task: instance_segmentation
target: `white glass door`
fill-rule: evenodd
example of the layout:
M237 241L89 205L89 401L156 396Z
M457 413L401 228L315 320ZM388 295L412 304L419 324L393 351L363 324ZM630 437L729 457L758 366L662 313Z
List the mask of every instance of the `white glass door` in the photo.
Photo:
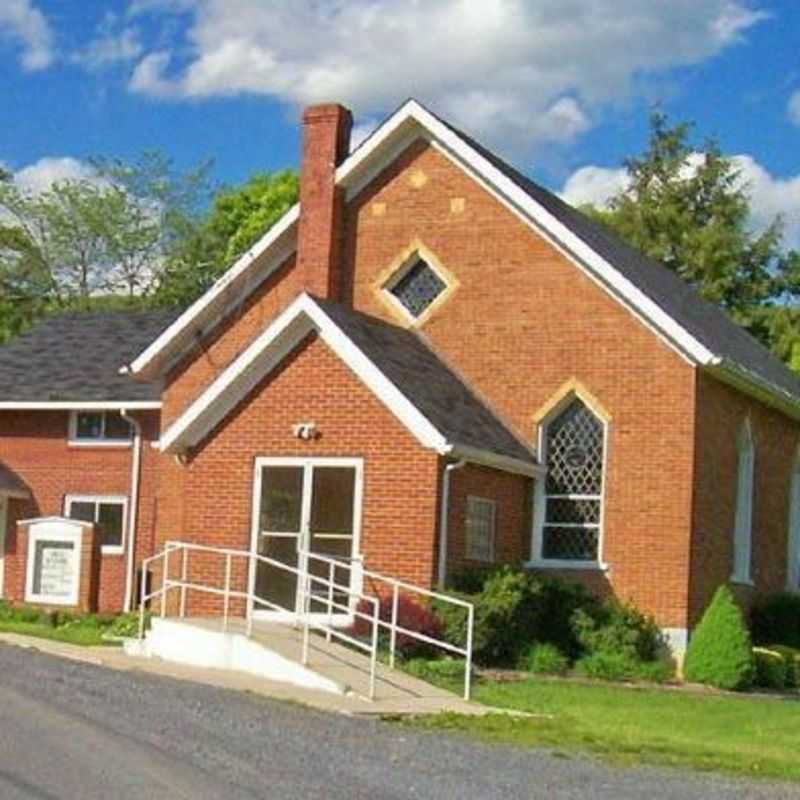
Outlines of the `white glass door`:
M254 491L254 515L253 548L257 553L327 580L333 571L334 583L358 590L359 574L351 566L357 558L361 507L362 462L357 459L305 459L257 458ZM302 599L298 574L259 560L254 567L252 578L256 596L265 599L278 609L255 603L254 614L267 617L294 616L302 611ZM311 613L327 613L327 586L310 581L312 597L309 607ZM336 561L332 568L329 562L310 558L307 563L299 557L303 551ZM347 592L334 592L336 603L348 605ZM335 613L346 616L347 612L339 607Z

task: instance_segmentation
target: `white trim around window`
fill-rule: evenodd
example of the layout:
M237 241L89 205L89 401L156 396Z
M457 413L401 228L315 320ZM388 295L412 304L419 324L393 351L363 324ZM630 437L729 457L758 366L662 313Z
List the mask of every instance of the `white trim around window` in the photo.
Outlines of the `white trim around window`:
M496 501L487 498L472 495L468 495L466 499L464 538L464 556L465 560L493 563L496 557Z
M602 425L602 449L601 483L599 493L590 495L578 494L566 494L558 497L547 495L547 475L536 478L534 490L534 508L531 539L531 559L527 563L528 567L540 569L589 570L608 571L608 566L604 559L605 509L605 496L609 446L609 420L599 413L594 404L574 390L570 390L553 406L538 424L538 451L542 465L548 466L548 432L550 427L570 405L578 401ZM590 501L599 502L599 514L597 523L575 525L562 523L557 527L569 527L592 528L597 530L597 559L579 559L549 558L544 556L544 540L547 523L547 498L573 501Z
M730 580L734 583L752 585L752 528L754 493L754 478L755 444L749 419L746 419L739 430L736 443L737 459L735 511L733 538L733 568Z
M133 431L128 438L108 438L105 433L109 414L120 416L118 411L114 411L91 409L73 409L69 414L68 443L70 447L109 447L128 448L132 446L133 438ZM78 417L83 414L95 415L101 417L101 435L97 437L81 437L78 432Z
M95 505L94 519L92 520L96 525L99 521L100 505L121 505L121 539L119 545L102 545L101 549L102 555L119 555L124 554L127 536L128 502L128 497L120 495L87 495L71 494L64 497L64 517L70 518L72 503L91 503Z

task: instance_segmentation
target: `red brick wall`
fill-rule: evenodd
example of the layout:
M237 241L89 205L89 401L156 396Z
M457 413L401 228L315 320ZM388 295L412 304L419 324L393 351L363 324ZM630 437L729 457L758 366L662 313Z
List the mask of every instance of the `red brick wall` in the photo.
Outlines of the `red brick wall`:
M262 332L272 318L286 306L302 289L302 278L293 256L248 297L196 347L186 355L167 377L162 399L162 418L164 429L196 398L255 337Z
M800 436L800 426L785 416L708 375L700 374L698 381L694 524L690 593L690 616L693 624L697 621L719 585L728 582L733 570L733 540L737 475L737 438L744 420L749 417L755 447L751 574L755 585L751 587L740 585L735 587L736 594L746 607L756 595L780 591L785 587L787 563L789 493L793 463Z
M30 501L12 501L12 512L15 519L64 515L64 496L72 494L130 496L132 447L73 447L68 444L68 412L54 411L18 412L0 411L0 462L13 471L26 483L32 494ZM136 553L137 563L153 550L157 453L150 444L158 436L158 413L143 412L134 415L143 424L142 473L138 514ZM101 559L98 609L103 612L118 611L123 607L126 555L103 555ZM10 519L8 528L6 564L6 594L11 600L22 601L22 595L12 595L10 587L21 585L14 573L25 566L19 562L14 524Z
M548 243L539 237L481 187L432 147L415 145L349 204L345 258L347 294L358 309L398 322L396 314L380 296L375 283L387 278L386 269L418 239L459 282L456 291L425 322L422 329L435 347L532 443L536 438L535 415L568 379L578 379L611 415L606 492L606 561L611 565L608 574L586 573L580 578L599 588L608 580L616 593L656 615L662 626L686 625L694 429L694 369Z
M173 462L163 472L158 525L159 540L184 539L220 547L250 549L251 540L252 500L255 457L260 456L328 456L364 458L364 497L361 546L368 567L429 586L433 578L438 489L438 455L421 447L405 428L322 342L312 337L300 346L279 369L265 379L191 455L184 467ZM222 581L223 560L193 558L204 579ZM313 419L321 436L314 441L300 441L292 433L293 424ZM218 610L218 603L190 596L190 614ZM174 475L179 475L183 489L178 493L172 489Z
M496 503L495 516L495 563L519 564L530 557L530 479L474 465L468 465L451 472L449 512L448 517L448 543L447 574L450 576L466 568L487 566L485 562L467 560L465 553L467 498L472 495L492 500Z

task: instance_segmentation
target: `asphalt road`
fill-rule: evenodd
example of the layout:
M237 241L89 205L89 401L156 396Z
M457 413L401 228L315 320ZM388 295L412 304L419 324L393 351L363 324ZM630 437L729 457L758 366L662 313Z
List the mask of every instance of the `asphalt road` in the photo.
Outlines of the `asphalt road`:
M138 673L119 672L0 644L0 800L100 799L233 800L256 798L337 800L431 798L438 800L480 798L606 798L616 800L668 798L714 800L800 798L800 788L659 770L625 770L610 768L586 758L569 758L546 752L487 746L457 738L413 731L390 724L329 715L245 694Z

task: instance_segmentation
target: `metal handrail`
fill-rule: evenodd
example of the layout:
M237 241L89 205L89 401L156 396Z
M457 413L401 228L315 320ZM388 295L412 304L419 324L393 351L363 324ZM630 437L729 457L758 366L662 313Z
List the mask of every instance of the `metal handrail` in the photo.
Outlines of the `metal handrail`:
M231 598L246 600L248 605L246 636L252 636L253 608L262 606L278 611L298 614L298 608L290 609L272 602L250 590L240 591L230 587L233 557L246 559L249 567L256 563L263 563L297 575L302 611L299 615L303 626L302 664L308 664L309 635L311 629L322 631L329 643L334 637L367 652L370 658L370 698L374 700L379 628L389 629L389 667L395 668L398 633L465 658L464 699L470 699L474 616L474 607L472 603L362 568L360 559L341 560L304 550L299 551L298 567L294 567L281 561L253 552L177 541L167 541L162 552L143 560L140 602L139 639L144 637L145 607L148 602L160 598L160 616L166 616L166 597L172 589L180 589L179 616L185 617L187 591L192 590L223 596L223 630L227 630ZM398 625L399 599L401 590L405 593L417 594L464 608L466 612L466 643L464 648ZM204 552L225 556L224 588L220 589L188 581L188 561L190 552ZM365 578L391 586L392 608L390 621L380 619L380 602L378 598L337 583L335 577L336 569L352 571L357 568ZM370 623L369 644L340 630L333 625L334 610L343 610L354 617L365 619ZM159 560L163 561L161 587L148 593L146 585L147 567ZM170 578L169 567L171 554L182 553L180 580ZM312 574L308 567L311 560L328 566L328 578ZM325 604L325 622L310 615L311 601ZM358 605L364 601L371 607L370 612L359 611ZM347 604L334 599L337 593L348 595ZM312 590L313 585L321 586L323 592L319 595Z

